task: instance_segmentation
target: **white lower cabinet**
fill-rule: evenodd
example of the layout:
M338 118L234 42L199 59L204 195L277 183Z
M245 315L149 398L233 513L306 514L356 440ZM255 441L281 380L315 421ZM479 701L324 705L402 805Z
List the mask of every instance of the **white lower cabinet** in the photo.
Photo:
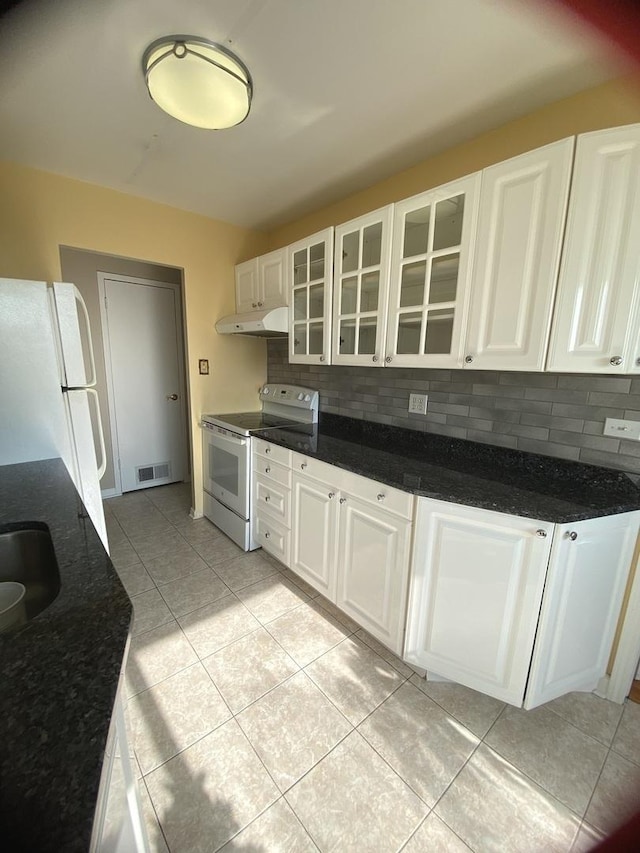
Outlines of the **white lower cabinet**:
M413 500L412 496L335 467L316 462L294 453L293 460L291 569L344 611L381 642L398 654L402 653L410 554ZM305 472L309 468L327 478L321 480Z
M517 706L534 707L573 690L593 690L605 671L640 522L640 513L636 512L560 525L422 498L417 500L416 533L404 659L410 663Z
M286 566L290 565L291 517L291 474L290 451L262 440L252 439L252 446L252 536L257 543Z

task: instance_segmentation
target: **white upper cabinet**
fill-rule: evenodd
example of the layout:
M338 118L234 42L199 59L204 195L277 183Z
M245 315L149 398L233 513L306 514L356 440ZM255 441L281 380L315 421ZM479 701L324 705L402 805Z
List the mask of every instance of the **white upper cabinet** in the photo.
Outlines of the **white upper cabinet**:
M388 298L390 254L393 204L338 226L335 230L334 292L333 305L332 360L333 364L366 365L383 365Z
M333 227L288 246L288 278L290 311L289 316L289 362L294 363L330 363L332 286L333 282Z
M547 368L554 371L620 373L640 372L639 328L640 305L640 124L580 135L578 139L566 238Z
M287 249L282 248L237 265L235 269L236 291L236 313L241 313L285 306L287 305L286 270Z
M386 346L387 363L393 366L426 367L461 367L464 325L466 318L471 270L471 256L474 243L481 172L395 204L391 262L391 278Z
M574 139L570 137L483 170L477 237L477 244L471 290L472 295L464 363L466 368L535 371L543 370L558 272L570 181Z

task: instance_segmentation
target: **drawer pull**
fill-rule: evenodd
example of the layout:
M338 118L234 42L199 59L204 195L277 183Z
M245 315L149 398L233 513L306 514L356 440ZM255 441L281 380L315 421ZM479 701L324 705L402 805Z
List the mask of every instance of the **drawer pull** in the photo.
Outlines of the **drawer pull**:
M539 529L536 531L536 535L541 538L546 538L547 536L547 531L543 529Z
M270 495L265 495L264 501L268 503L271 500Z
M377 500L381 502L382 501L385 499L386 495L384 493L381 493L377 494Z
M335 496L335 492L329 492L328 495L329 499L333 499Z
M578 537L578 533L574 531L567 531L565 535L566 537L572 541L576 541Z
M307 468L307 464L306 462L302 462L300 466L302 470L306 469Z
M269 533L271 532L267 531L264 534L264 538L267 539L269 539L271 534Z
M346 503L347 499L346 497L341 497L339 500L340 504L342 504Z
M623 361L623 360L622 356L614 356L610 358L610 364L613 366L618 366L622 365Z
M271 453L271 449L270 447L266 447L265 450L265 454L269 454Z
M271 467L269 466L268 465L265 469L265 473L268 474L271 472Z

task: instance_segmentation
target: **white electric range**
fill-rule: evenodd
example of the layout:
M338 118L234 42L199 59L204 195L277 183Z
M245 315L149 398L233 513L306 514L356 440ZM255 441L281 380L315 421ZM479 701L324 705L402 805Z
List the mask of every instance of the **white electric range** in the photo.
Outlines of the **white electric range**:
M300 436L300 447L311 446L313 426L318 420L318 392L308 388L290 385L267 383L260 391L261 411L224 414L204 414L200 422L203 432L203 453L204 515L208 518L245 551L259 547L253 536L251 518L252 480L251 461L251 434L265 429L286 428Z

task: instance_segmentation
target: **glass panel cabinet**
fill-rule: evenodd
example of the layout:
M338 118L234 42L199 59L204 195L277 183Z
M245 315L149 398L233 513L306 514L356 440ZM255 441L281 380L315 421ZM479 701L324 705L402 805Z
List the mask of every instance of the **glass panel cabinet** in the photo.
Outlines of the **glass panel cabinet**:
M333 227L288 246L288 272L290 287L290 300L289 361L293 363L330 363L330 345L333 269L332 265L333 249Z
M476 225L480 180L480 172L395 204L392 245L389 306L385 362L390 365L418 367L461 366L463 357L463 334L466 317L471 266L472 243Z
M335 232L334 284L332 362L338 364L380 366L384 365L384 343L388 297L391 235L393 204L338 226Z

